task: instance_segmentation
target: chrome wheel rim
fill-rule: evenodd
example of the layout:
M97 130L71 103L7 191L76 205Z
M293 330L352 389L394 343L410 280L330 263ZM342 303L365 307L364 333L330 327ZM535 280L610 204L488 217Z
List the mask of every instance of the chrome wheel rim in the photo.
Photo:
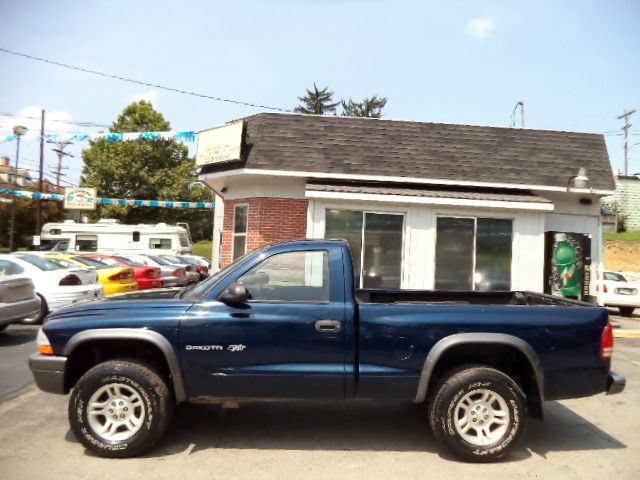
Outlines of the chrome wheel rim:
M95 434L108 441L120 441L127 440L137 433L142 426L145 418L145 408L140 394L130 386L120 383L111 383L103 386L94 393L89 400L87 408L87 416L89 425Z
M460 399L456 405L454 422L457 433L468 443L478 446L486 446L494 443L504 436L508 429L510 417L507 403L503 397L494 391L486 389L478 389L470 392Z

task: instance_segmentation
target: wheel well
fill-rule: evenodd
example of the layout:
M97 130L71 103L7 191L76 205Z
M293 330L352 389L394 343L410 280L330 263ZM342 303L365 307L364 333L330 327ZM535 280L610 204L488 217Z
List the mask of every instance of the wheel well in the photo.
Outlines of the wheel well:
M449 348L441 355L431 373L427 390L428 395L434 393L438 384L447 373L454 369L467 364L485 365L496 369L506 374L518 384L525 394L529 415L535 418L542 419L542 410L541 397L534 369L526 355L518 349L507 345L491 344L474 344L457 345Z
M71 390L83 374L96 365L105 361L117 358L139 359L155 369L167 383L170 389L173 389L171 378L170 368L164 355L158 347L148 341L140 340L125 340L121 339L107 340L101 339L99 340L83 342L73 350L67 361L67 369L65 375L65 392Z

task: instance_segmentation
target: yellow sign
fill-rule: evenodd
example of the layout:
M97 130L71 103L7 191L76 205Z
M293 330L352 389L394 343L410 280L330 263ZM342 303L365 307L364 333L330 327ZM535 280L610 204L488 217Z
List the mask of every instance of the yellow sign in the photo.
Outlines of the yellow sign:
M64 209L71 209L94 210L96 207L96 188L66 187L65 190Z
M196 158L196 165L199 166L224 162L236 160L240 159L242 140L243 122L239 121L227 125L203 131L198 134L198 140Z

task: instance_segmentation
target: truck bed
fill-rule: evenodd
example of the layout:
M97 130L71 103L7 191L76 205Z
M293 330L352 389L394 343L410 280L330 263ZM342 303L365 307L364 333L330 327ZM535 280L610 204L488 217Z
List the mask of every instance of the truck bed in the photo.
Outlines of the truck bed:
M374 289L360 289L355 291L356 301L360 304L428 304L441 305L445 304L462 305L492 305L563 306L594 306L588 303L539 293L525 291L464 291L442 290L396 290Z

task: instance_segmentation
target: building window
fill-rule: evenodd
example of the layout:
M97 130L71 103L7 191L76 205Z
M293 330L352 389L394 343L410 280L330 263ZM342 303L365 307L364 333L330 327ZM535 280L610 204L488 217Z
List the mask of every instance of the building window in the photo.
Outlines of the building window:
M138 231L134 231L132 234L132 238L133 242L139 242L140 240L140 232Z
M437 222L435 281L435 289L462 290L511 290L512 235L512 220L468 217L438 217Z
M232 233L233 239L233 247L232 258L235 260L245 254L247 250L248 211L250 207L247 205L235 205L234 210L233 229Z
M93 252L97 251L98 244L98 240L97 235L76 235L76 247L75 247L77 251L89 252Z
M328 253L324 251L300 251L296 252L289 252L273 255L251 269L237 280L248 289L252 301L284 302L303 302L324 303L330 301Z
M171 249L172 243L171 239L163 238L150 238L149 241L149 248L152 249Z
M356 288L399 288L401 280L404 215L333 209L327 209L325 220L325 238L344 239L348 241L350 245L354 263L354 275Z

